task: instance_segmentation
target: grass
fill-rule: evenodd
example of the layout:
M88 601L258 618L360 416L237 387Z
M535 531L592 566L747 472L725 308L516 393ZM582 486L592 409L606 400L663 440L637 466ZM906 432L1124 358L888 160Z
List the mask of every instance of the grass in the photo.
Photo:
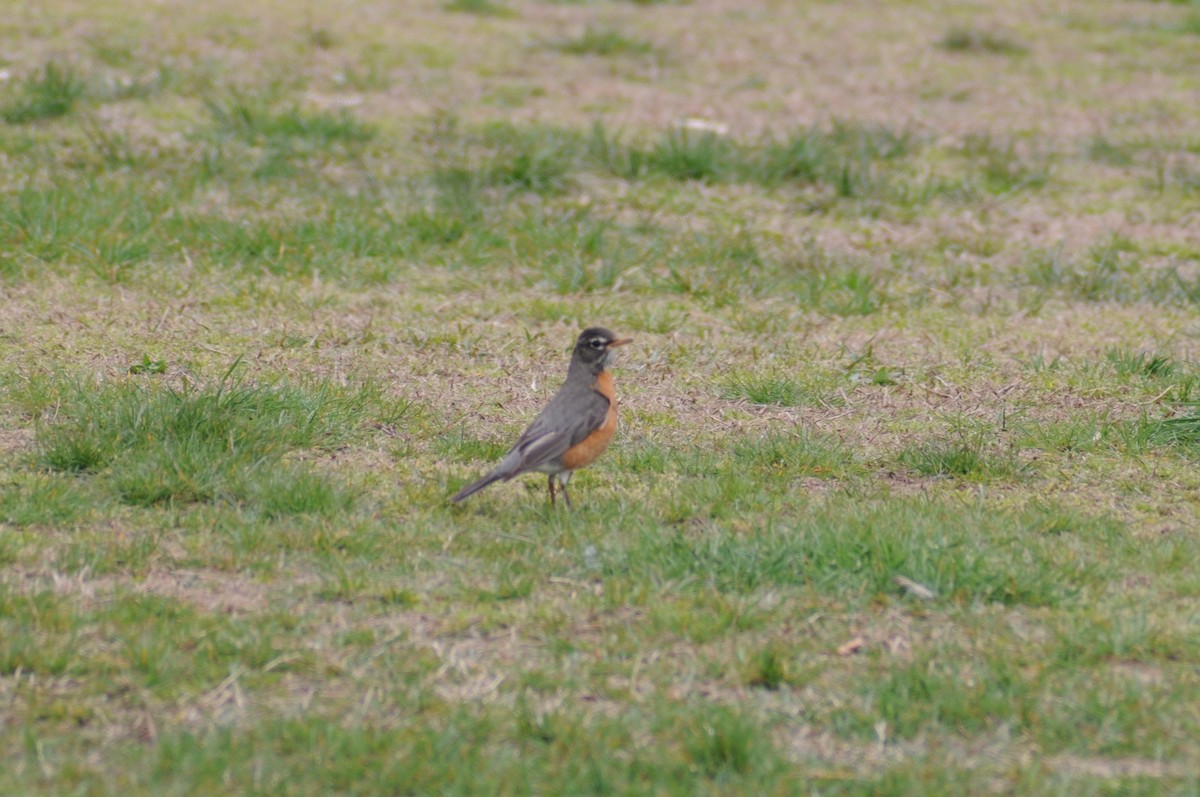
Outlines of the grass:
M69 114L84 94L87 87L73 67L49 61L38 71L31 73L15 84L0 106L0 117L8 124L23 124L60 117Z
M1149 437L1153 442L1177 447L1193 455L1200 440L1200 407L1195 403L1183 406L1183 412L1173 417L1151 422L1148 428Z
M291 514L329 514L349 508L352 497L344 489L304 466L279 462L291 450L333 445L352 432L369 405L370 390L344 396L327 384L309 390L244 384L227 373L223 380L200 386L187 381L177 389L130 381L109 386L75 383L55 384L45 389L55 396L55 417L39 426L37 463L52 472L97 474L116 501L135 506L225 501L249 506L269 517Z
M515 12L501 4L494 3L489 0L455 0L445 4L444 8L448 11L494 17L509 17L514 16Z
M831 390L819 385L810 385L785 375L767 375L748 374L729 377L724 393L725 397L733 399L743 399L755 405L772 405L785 407L818 404L834 398Z
M771 187L791 184L828 186L839 197L848 198L871 193L880 187L879 170L887 164L905 158L914 148L911 135L904 131L836 122L829 126L804 127L784 136L767 135L760 143L748 144L711 131L694 131L685 127L669 130L650 146L629 145L600 125L594 125L588 147L591 158L616 175L628 179L659 175L673 180L748 183Z
M1130 351L1118 348L1114 348L1106 352L1106 358L1114 370L1120 375L1132 377L1140 377L1154 379L1168 379L1176 373L1177 365L1169 355Z
M11 526L20 527L35 525L68 525L86 516L96 503L96 495L73 479L42 475L7 486L0 501L0 520Z
M967 137L963 144L963 154L976 162L983 186L990 194L1004 194L1023 189L1036 189L1045 186L1050 178L1050 170L1046 158L1025 156L1019 153L1014 142L997 142L987 135L975 135Z
M1127 303L1145 302L1157 305L1193 306L1200 298L1195 278L1183 274L1175 267L1147 268L1140 254L1130 242L1115 238L1095 245L1071 262L1058 249L1034 253L1027 271L1031 285L1085 301Z
M813 475L845 475L855 463L854 452L847 451L839 440L803 430L787 436L774 435L737 441L731 447L732 460L737 466L762 469L771 472L807 473Z
M303 161L337 148L352 158L377 134L374 127L358 120L345 110L337 112L308 111L295 106L275 109L270 94L248 95L236 90L225 96L209 96L203 101L212 123L206 128L197 129L196 136L213 142L205 166L209 173L229 172L239 168L233 163L242 160L243 147L248 147L257 161L251 175L261 180L297 173Z
M791 674L786 652L779 643L769 643L753 654L751 659L747 666L746 683L750 686L775 691L792 682Z
M1189 12L1170 4L998 4L977 20L949 4L857 6L777 4L768 15L728 0L694 4L435 3L398 18L353 2L342 12L181 4L165 15L114 6L80 31L78 5L48 0L1 32L9 62L0 94L0 546L0 794L462 794L1158 794L1195 792L1198 541L1197 281L1194 39L1176 30ZM614 359L620 427L607 453L571 480L573 511L548 505L544 475L519 476L452 507L447 498L499 458L559 386L578 330L599 323L635 340Z
M652 578L663 583L696 581L724 593L746 594L769 588L807 585L852 601L902 593L896 577L914 580L949 602L1042 606L1060 606L1078 599L1092 585L1103 583L1108 566L1096 555L1064 565L1055 561L1054 545L1047 539L1020 553L1011 549L1012 534L1044 526L1045 519L1040 512L987 517L976 509L917 502L893 503L885 507L838 499L793 522L784 521L731 540L714 533L641 542L633 548L608 552L606 571L617 577ZM1087 539L1098 531L1110 539L1108 544L1120 549L1119 526L1114 540L1112 524L1093 518L1076 531ZM885 521L893 532L884 538L874 531ZM1019 571L1004 564L1015 557L1023 562ZM969 544L963 528L973 529Z
M489 184L542 194L561 193L569 187L569 176L574 170L578 138L557 130L537 128L522 130L509 125L493 125L486 130L483 137L486 145L495 152L486 171L486 179Z
M1017 470L1010 457L990 451L981 437L974 436L932 440L902 449L897 458L899 464L923 476L943 476L976 478L1009 477Z
M962 53L975 53L1005 55L1016 55L1026 53L1029 49L1010 34L1002 31L955 27L949 30L938 43L941 48L951 52Z
M294 107L277 112L262 108L264 98L248 98L236 94L224 99L208 98L206 106L216 130L221 133L237 137L249 143L269 142L280 146L285 141L304 142L318 148L326 147L333 143L360 144L370 140L374 134L373 128L356 120L348 113L304 112Z
M588 25L578 37L559 42L554 46L562 53L579 56L592 55L603 57L634 56L649 56L656 53L656 48L650 42L627 36L618 30L606 27Z

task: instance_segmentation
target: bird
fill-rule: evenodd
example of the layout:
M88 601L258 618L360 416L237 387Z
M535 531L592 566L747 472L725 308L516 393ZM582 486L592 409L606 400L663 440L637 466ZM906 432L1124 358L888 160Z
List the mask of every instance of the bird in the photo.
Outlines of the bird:
M617 406L612 375L608 368L611 350L631 343L633 338L618 338L605 327L591 327L584 330L577 339L564 383L492 471L458 491L450 500L457 503L498 481L506 481L523 473L538 472L547 474L550 503L555 506L557 492L561 492L569 509L573 506L566 486L574 471L590 464L606 449L617 428Z

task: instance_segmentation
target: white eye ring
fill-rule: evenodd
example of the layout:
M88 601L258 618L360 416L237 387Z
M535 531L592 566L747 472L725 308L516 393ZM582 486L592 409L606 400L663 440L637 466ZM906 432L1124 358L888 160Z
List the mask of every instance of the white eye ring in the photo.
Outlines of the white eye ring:
M599 349L603 348L605 344L603 340L598 338L589 340L589 345L595 349Z

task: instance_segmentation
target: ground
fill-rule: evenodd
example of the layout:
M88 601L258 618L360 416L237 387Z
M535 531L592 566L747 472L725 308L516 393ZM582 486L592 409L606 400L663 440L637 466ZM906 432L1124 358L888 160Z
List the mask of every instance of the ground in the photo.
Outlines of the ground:
M1186 2L1028 3L438 0L405 4L47 0L0 11L0 793L9 794L1179 794L1200 792L1200 474L1200 6ZM622 427L608 453L571 482L575 511L549 507L542 476L494 485L458 507L446 499L493 464L560 383L577 332L597 323L636 340L615 361Z

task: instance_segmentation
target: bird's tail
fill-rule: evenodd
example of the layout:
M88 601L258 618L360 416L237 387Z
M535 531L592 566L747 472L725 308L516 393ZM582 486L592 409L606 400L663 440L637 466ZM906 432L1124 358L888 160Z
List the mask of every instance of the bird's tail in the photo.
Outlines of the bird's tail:
M461 501L497 481L507 478L508 474L502 469L497 469L471 484L464 487L451 497L450 501L456 503Z

